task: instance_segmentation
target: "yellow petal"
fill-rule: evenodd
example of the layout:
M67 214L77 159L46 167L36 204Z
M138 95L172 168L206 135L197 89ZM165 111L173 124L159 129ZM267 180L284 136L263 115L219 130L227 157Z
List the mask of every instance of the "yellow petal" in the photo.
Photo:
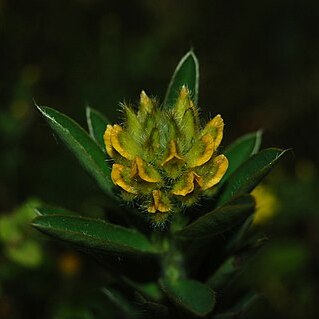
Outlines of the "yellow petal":
M153 190L152 194L153 198L153 203L150 207L149 205L148 209L147 209L149 213L155 213L158 211L164 213L169 212L170 210L169 204L163 203L162 199L162 195L160 190Z
M189 162L189 167L196 167L200 166L204 164L210 160L216 148L215 147L214 141L213 137L209 134L205 134L200 140L204 145L204 149L200 155L197 155L196 148L198 148L202 145L198 144L195 144L189 152L189 156L191 159ZM193 155L198 156L198 157L193 159Z
M224 123L222 118L220 114L217 114L213 119L209 121L203 130L203 135L208 133L212 135L214 141L215 147L216 150L220 144L223 137L223 133Z
M192 171L188 173L184 179L182 179L175 184L175 187L173 187L172 193L175 195L185 196L193 191L195 187L195 180L201 187L203 183L202 177L200 176L196 173Z
M111 141L111 135L113 128L113 126L108 124L104 134L104 141L107 153L110 157L114 157L114 150Z
M174 159L180 160L184 160L183 159L182 157L178 155L177 150L177 148L175 140L171 140L170 142L169 149L169 154L167 158L163 161L161 165L163 166L167 163Z
M111 137L111 143L113 147L120 155L129 160L133 160L135 156L127 151L127 148L124 148L120 140L120 135L123 131L123 128L119 125L114 125L110 135Z
M120 164L113 164L112 168L111 177L114 184L119 186L120 187L124 190L128 192L133 194L137 194L137 193L136 189L127 183L123 178L123 173L125 169L130 169Z
M215 173L209 180L205 181L202 187L203 190L209 189L218 183L224 175L227 170L228 166L228 160L225 155L222 154L214 158L214 160L213 164L217 169Z
M161 181L161 177L159 173L150 165L145 163L141 158L137 156L135 160L137 165L138 174L142 180L153 183L159 182Z

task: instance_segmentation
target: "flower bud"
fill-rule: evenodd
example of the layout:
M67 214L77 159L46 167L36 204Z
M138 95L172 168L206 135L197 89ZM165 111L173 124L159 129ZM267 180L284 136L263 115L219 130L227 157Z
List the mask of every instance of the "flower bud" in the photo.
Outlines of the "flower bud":
M107 153L114 161L111 175L113 183L118 186L125 201L136 201L139 205L152 219L156 223L160 223L166 220L169 215L176 213L185 207L193 205L202 195L211 191L224 175L228 167L228 160L224 155L218 154L217 149L222 140L224 123L220 115L215 116L204 128L200 127L197 107L193 104L188 89L183 86L175 104L171 109L160 108L156 101L148 97L143 90L141 94L139 106L137 113L130 107L124 105L125 120L123 125L108 125L104 135L104 139Z

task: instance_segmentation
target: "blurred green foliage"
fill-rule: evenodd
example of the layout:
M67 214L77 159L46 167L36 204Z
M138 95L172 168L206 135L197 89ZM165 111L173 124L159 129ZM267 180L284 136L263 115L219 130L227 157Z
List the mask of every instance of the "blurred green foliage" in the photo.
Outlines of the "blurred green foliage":
M310 162L301 161L296 164L296 178L285 176L277 176L271 181L272 188L280 203L279 209L267 227L272 239L261 250L256 259L252 261L247 270L247 274L244 278L244 284L253 286L264 293L264 300L255 310L249 318L270 318L316 318L318 314L319 279L318 275L319 259L318 248L319 240L318 236L319 220L319 200L317 195L319 191L318 172Z
M85 293L78 275L77 279L65 279L59 270L60 247L43 243L35 249L34 233L21 225L29 218L28 207L30 197L39 198L44 202L61 205L89 215L100 216L103 212L104 196L65 149L54 138L35 110L33 98L38 104L57 107L83 124L85 106L90 105L106 114L111 121L118 117L118 102L125 100L134 102L143 88L150 95L163 96L167 81L179 58L192 46L201 62L201 89L199 93L199 104L204 118L208 120L210 114L221 113L226 123L224 145L245 133L264 128L265 146L276 145L285 148L292 147L295 155L286 160L281 170L267 184L279 201L280 208L273 220L265 227L274 239L259 253L244 284L254 285L258 291L264 292L265 298L252 309L252 318L318 318L318 251L319 207L318 198L319 178L317 169L319 154L316 142L319 116L319 43L317 39L319 3L313 0L299 1L177 1L110 1L94 0L46 1L0 0L0 191L1 244L0 267L0 318L48 318L56 314L56 318L71 318L76 308L80 318L91 318L86 309L78 309L79 299L95 299ZM94 287L103 275L90 272L90 265L85 264L83 272L92 279L89 291ZM23 242L21 252L12 252L12 242ZM31 310L36 301L42 306L35 311ZM70 304L63 302L69 298Z
M35 200L31 200L10 214L5 214L0 216L0 241L3 246L5 256L11 261L27 267L37 267L42 263L43 253L39 243L30 237L30 228L25 226L35 217L34 208L40 204L40 202Z

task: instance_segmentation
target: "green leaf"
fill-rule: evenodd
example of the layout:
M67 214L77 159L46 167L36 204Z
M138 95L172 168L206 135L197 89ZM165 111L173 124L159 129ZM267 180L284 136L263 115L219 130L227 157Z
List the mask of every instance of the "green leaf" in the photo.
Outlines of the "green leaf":
M247 134L238 139L228 147L227 147L223 153L227 157L229 164L228 168L223 178L219 184L219 188L225 182L234 171L238 168L250 157L258 152L260 147L262 136L262 131L258 131L253 133Z
M261 297L259 294L252 292L251 293L247 293L242 299L238 301L236 305L228 310L227 312L214 315L212 318L215 319L231 319L244 318L244 316L250 309Z
M219 200L218 205L222 205L228 201L235 196L238 195L251 192L258 184L271 170L278 162L286 152L286 150L284 150L273 148L262 150L262 151L256 154L251 157L235 171L226 183Z
M182 279L171 281L167 279L160 279L160 285L162 289L173 302L182 308L196 315L201 317L205 316L211 312L214 308L215 304L215 293L204 284L198 281L193 280L189 279Z
M207 280L206 283L210 288L221 293L226 294L234 289L234 287L237 287L239 282L241 282L243 277L242 275L247 271L247 266L250 262L255 256L256 250L243 250L227 258L212 274Z
M258 300L261 298L261 295L257 293L253 292L250 292L243 296L238 302L233 309L233 310L242 315L248 311L256 302Z
M110 302L121 314L124 318L136 318L137 316L136 310L133 306L133 303L129 303L131 302L120 292L112 288L102 288L102 290L103 294L107 297Z
M175 70L170 82L165 96L164 103L164 108L171 108L175 103L181 88L184 85L190 90L193 101L197 105L198 100L199 78L199 66L197 58L194 52L191 49L180 61Z
M133 288L137 291L143 296L152 300L156 301L160 300L162 296L162 292L159 287L157 282L144 282L142 283L134 281L124 276L123 275L122 279L126 284Z
M47 205L43 205L39 207L36 207L35 210L36 214L42 216L45 215L79 215L76 213L71 211L64 208Z
M41 107L37 106L40 111L54 131L57 133L70 150L71 150L81 163L97 181L99 185L108 195L113 196L112 190L113 184L110 177L111 171L110 167L106 164L106 156L96 143L83 128L80 127L75 121L63 114L49 107Z
M105 116L98 111L92 108L88 107L86 109L87 125L88 123L89 132L91 136L101 148L105 153L105 151L104 138L103 138L106 127L110 122Z
M253 235L250 231L254 216L250 215L240 227L230 240L228 242L225 248L226 251L230 251L237 250L244 245L247 245L248 243L251 239L249 235Z
M224 285L231 281L231 279L236 271L237 271L239 267L236 262L236 257L232 256L226 260L215 272L207 281L207 285L213 289L215 290L220 289Z
M224 232L239 224L247 218L253 211L255 203L253 196L249 195L243 195L235 199L226 205L216 209L200 217L192 223L187 226L181 230L175 233L176 236L181 237L188 238L192 240L200 238L208 238Z
M166 319L170 317L169 314L169 310L167 306L160 303L155 302L145 299L143 295L141 295L137 290L135 293L136 302L140 314L144 314L143 315L138 317L142 318L149 319Z
M106 254L125 255L137 255L154 254L156 252L149 240L142 234L135 230L107 223L101 220L81 217L54 215L49 215L45 216L39 216L34 219L32 225L40 231L51 236L75 245L81 248L84 248L90 252L97 252Z

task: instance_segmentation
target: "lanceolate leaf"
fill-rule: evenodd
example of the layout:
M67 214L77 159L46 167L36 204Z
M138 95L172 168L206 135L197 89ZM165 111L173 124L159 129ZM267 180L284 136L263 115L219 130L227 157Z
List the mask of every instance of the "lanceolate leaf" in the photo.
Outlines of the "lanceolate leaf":
M110 302L115 308L115 309L119 311L124 318L137 318L137 316L136 309L133 307L133 303L132 303L120 292L114 289L110 288L103 288L102 290L103 294L107 297Z
M262 131L258 131L253 133L247 134L238 139L228 147L225 149L224 154L227 158L229 162L228 168L223 178L219 184L219 188L223 184L234 171L239 167L251 156L255 154L259 151L260 146L262 137Z
M262 151L256 154L250 158L236 170L225 184L225 186L221 194L218 204L222 205L234 197L234 196L252 191L257 185L271 170L274 166L287 151L279 149L274 148L270 148Z
M159 287L157 282L150 282L140 283L132 280L127 277L123 276L122 279L126 284L133 288L137 291L143 296L153 301L158 301L160 300L162 296L162 292Z
M198 281L193 280L189 279L180 279L171 281L167 279L161 279L160 284L162 289L173 302L182 308L198 316L203 317L210 313L214 309L215 303L215 295L213 291L204 284Z
M112 189L112 183L110 175L110 168L107 164L105 155L100 148L87 132L82 129L76 122L65 115L49 107L38 107L38 108L54 131L57 133L67 146L75 155L81 163L97 181L100 187L109 195L113 196Z
M70 211L64 208L51 206L47 205L43 205L39 207L36 207L35 210L36 214L42 216L45 215L78 215L77 213Z
M240 300L238 302L235 306L231 308L226 312L214 315L212 318L215 319L231 319L244 318L245 316L245 312L246 314L249 310L261 297L259 294L251 292L247 294Z
M177 98L181 88L184 84L189 89L192 95L192 99L196 105L198 101L199 77L199 65L196 56L192 50L191 50L182 58L176 68L169 85L166 94L164 101L164 107L169 108L173 106Z
M137 303L138 309L140 314L144 313L143 314L142 316L140 315L139 318L152 319L165 319L170 318L169 314L169 310L167 306L163 304L148 300L142 295L137 291L135 293L136 302L135 300L136 305Z
M94 139L104 152L105 152L105 148L103 136L106 129L107 124L110 124L110 121L107 120L105 116L98 111L92 108L88 107L86 109L87 125L88 123L89 132L92 138Z
M234 273L238 270L239 266L236 263L236 257L232 256L226 260L217 270L207 281L207 285L216 291L229 283L234 275Z
M81 217L54 215L48 215L46 216L38 216L33 221L33 226L40 231L58 239L71 243L90 252L96 252L108 254L131 255L137 255L154 254L156 252L152 245L144 235L135 230L107 223L101 220Z
M250 195L244 195L235 199L228 204L204 215L200 217L192 223L176 233L176 236L181 237L192 239L205 238L212 237L216 235L224 232L228 230L237 225L247 218L253 211L255 203L254 198Z
M233 249L237 249L243 245L247 245L249 240L250 229L253 221L254 215L250 215L245 221L234 235L228 242L225 248L226 251L232 251Z

